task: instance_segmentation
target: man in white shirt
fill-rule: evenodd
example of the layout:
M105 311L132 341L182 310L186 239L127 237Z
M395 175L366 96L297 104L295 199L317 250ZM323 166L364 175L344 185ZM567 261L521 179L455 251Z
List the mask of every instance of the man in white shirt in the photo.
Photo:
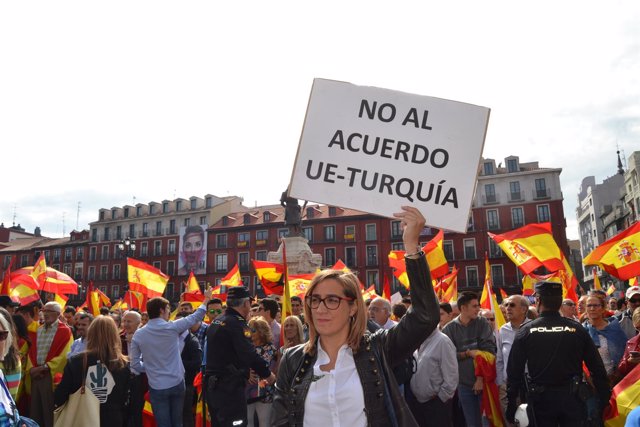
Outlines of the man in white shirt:
M390 319L391 313L391 306L390 302L385 299L380 297L375 297L377 298L373 299L369 306L369 314L370 318L376 322L381 328L385 329L389 329L398 323Z
M506 310L505 313L507 322L500 328L497 341L496 366L497 376L496 383L499 387L500 400L503 413L506 411L507 401L506 393L507 371L507 364L509 356L515 337L521 326L530 321L527 317L527 313L529 308L529 302L527 298L521 295L512 295L503 302Z
M67 355L67 359L68 359L75 354L77 354L85 350L86 346L86 333L89 326L93 319L93 317L90 313L86 313L82 312L78 317L78 319L75 323L76 336L77 334L78 338L72 343L70 351Z
M279 310L279 306L277 302L273 299L265 298L259 301L258 315L264 317L269 324L271 328L273 337L273 343L276 348L280 348L280 339L281 325L276 321L276 317Z
M419 426L425 426L429 425L447 427L452 427L453 398L458 384L458 366L456 358L456 348L450 339L438 329L437 327L414 354L417 364L416 371L412 377L410 383L411 390L414 397L407 399L411 410Z

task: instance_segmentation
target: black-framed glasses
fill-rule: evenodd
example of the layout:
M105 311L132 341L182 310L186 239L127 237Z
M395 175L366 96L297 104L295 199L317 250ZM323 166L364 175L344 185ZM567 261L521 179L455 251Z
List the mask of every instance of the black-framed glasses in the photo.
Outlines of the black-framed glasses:
M312 295L304 300L308 301L308 305L313 309L319 309L320 303L324 303L325 307L330 310L334 310L338 309L342 300L350 302L355 299L347 297L342 297L335 295L329 295L324 298L320 298L320 297L316 295Z
M5 341L8 337L9 331L4 330L6 331L0 331L0 341Z

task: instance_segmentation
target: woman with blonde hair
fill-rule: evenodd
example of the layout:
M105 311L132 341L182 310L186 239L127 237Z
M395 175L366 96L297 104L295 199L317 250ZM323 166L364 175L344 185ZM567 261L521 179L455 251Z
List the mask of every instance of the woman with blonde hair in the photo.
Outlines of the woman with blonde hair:
M65 403L71 394L78 390L83 382L96 396L100 403L100 426L118 426L123 425L127 392L129 387L129 379L130 373L127 356L122 355L121 342L115 322L111 317L102 315L95 318L91 323L87 331L85 351L72 356L65 367L62 379L55 391L54 402L56 407ZM86 360L87 372L82 371Z
M279 349L281 354L286 348L293 347L300 344L304 343L304 331L302 322L298 316L294 315L291 315L286 317L283 323L282 327L284 331L284 345Z
M272 406L272 387L267 385L263 386L258 382L258 378L252 374L250 381L245 390L245 395L247 399L247 414L248 426L254 426L254 414L257 414L260 426L268 426L270 421ZM273 337L271 326L262 316L256 316L249 320L248 325L251 330L251 338L256 351L269 365L270 371L275 372L277 350L273 343L273 339L279 339L279 337Z
M413 305L397 325L387 330L381 329L372 334L366 330L368 316L356 276L341 270L325 270L316 274L306 292L304 308L309 330L309 342L285 350L278 371L273 408L272 426L313 426L340 425L352 427L376 426L417 426L394 378L392 368L405 361L435 329L439 320L439 306L431 282L431 278L424 253L419 245L421 232L425 225L425 219L415 207L402 206L402 212L393 215L402 222L406 265Z

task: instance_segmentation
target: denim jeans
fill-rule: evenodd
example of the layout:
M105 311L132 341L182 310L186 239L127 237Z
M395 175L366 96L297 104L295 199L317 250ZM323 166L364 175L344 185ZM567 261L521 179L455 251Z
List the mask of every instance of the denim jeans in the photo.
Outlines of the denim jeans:
M466 422L467 427L482 427L481 404L482 394L475 394L472 388L460 384L458 387L458 393L459 405L461 406Z
M185 392L185 385L184 380L176 386L167 389L157 390L149 387L150 399L154 416L158 427L183 427L182 416Z

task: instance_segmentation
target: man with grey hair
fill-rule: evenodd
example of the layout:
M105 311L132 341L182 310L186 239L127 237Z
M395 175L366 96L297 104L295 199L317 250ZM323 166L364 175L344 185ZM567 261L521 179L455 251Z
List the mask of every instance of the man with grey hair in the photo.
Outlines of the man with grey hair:
M26 381L26 390L31 392L30 416L42 427L53 427L53 419L54 399L53 395L54 385L53 379L55 375L62 374L67 361L66 355L70 350L73 339L72 333L67 325L59 320L62 310L60 304L56 302L47 302L41 310L44 322L38 329L35 345L31 346L29 350L29 358L26 369L27 376Z
M130 379L130 388L129 401L127 410L129 422L129 426L134 427L142 426L142 412L144 405L144 395L148 390L146 374L132 370L132 375ZM120 335L122 350L122 354L128 355L130 352L131 341L135 332L137 331L141 323L141 313L130 310L123 313L122 318L122 324L123 330Z
M505 315L507 322L500 328L497 340L496 367L497 374L496 383L499 387L499 391L502 410L506 412L507 400L506 396L507 368L507 364L512 346L516 335L521 326L531 321L527 318L527 314L529 307L529 302L527 298L521 295L513 295L502 301L505 308Z
M268 384L272 385L275 381L275 375L271 372L267 363L256 351L251 341L251 331L246 321L251 309L250 294L243 286L232 287L228 292L226 312L212 322L207 331L206 369L205 378L207 389L206 399L214 426L247 425L247 405L245 395L245 384L251 368L260 378L266 379Z
M391 311L391 306L390 302L385 299L380 297L376 297L371 302L368 309L370 318L376 322L381 328L385 329L389 329L398 323L390 319Z

